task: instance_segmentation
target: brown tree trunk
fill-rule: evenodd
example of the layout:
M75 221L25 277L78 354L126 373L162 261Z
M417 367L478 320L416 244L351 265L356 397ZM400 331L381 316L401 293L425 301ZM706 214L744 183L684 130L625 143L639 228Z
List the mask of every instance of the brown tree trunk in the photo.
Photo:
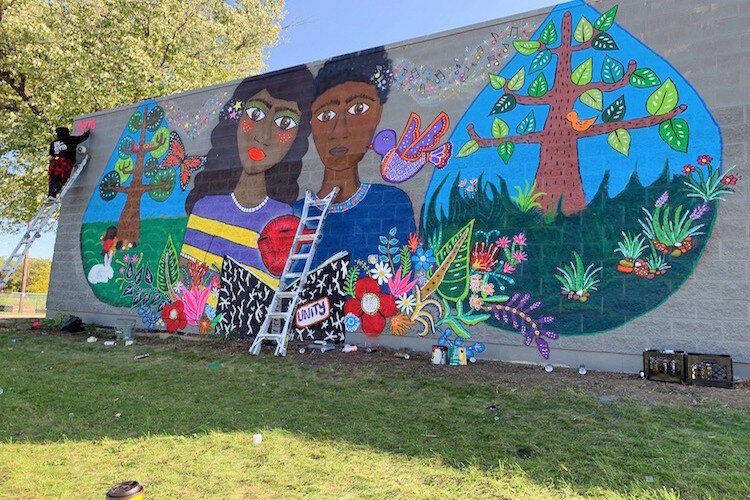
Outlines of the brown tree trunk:
M569 215L583 210L586 205L586 201L579 169L577 146L577 139L574 134L564 133L552 140L546 139L541 142L540 160L536 175L537 190L544 193L539 199L544 213L551 213L556 210L561 196L563 197L562 210L564 214Z
M119 219L117 226L117 238L125 245L132 244L134 247L140 241L140 208L141 198L145 191L143 183L144 165L146 137L148 106L144 106L141 122L141 131L140 136L135 154L136 157L133 170L131 174L131 181L127 191L127 198Z

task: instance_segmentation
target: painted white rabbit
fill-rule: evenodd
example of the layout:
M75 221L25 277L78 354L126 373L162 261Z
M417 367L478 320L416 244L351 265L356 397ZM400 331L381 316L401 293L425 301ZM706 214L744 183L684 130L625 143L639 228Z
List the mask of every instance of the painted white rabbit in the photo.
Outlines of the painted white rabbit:
M88 274L88 280L91 284L104 283L108 282L113 276L114 272L111 266L112 256L108 252L104 256L104 263L94 265L90 270Z

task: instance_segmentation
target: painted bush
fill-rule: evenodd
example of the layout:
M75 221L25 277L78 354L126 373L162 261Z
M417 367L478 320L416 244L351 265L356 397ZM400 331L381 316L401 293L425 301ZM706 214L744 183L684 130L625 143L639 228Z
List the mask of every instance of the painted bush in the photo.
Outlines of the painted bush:
M617 7L602 13L580 1L559 6L540 22L495 27L447 66L435 66L378 48L328 60L314 73L305 66L241 81L230 93L212 94L199 110L182 110L176 100L142 102L128 119L85 213L80 245L89 286L104 303L135 309L146 327L244 337L256 334L289 252L302 208L299 180L305 154L314 147L316 196L323 197L335 186L341 190L329 216L304 290L296 335L299 339L342 341L346 332L360 331L373 338L383 334L432 336L442 344L461 345L481 328L500 337L511 334L546 358L558 336L604 332L658 306L689 277L707 243L722 200L737 180L722 164L719 128L690 84L665 60L617 25ZM417 104L404 123L385 122L393 93L401 93ZM424 171L433 172L427 191L411 197L398 187ZM366 154L378 161L383 182L365 183L360 180ZM481 79L487 82L466 110L449 102ZM194 138L211 130L208 150L193 151ZM413 220L413 203L421 204L421 221ZM474 354L483 352L483 343L467 344Z

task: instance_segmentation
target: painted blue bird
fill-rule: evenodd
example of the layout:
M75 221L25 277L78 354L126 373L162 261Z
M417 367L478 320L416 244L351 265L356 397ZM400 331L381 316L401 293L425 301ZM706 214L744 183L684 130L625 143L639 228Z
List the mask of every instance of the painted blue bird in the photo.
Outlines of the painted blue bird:
M447 132L449 125L447 113L441 112L437 116L424 131L420 133L421 125L420 117L412 111L405 128L397 143L397 133L391 129L384 130L376 134L370 148L382 157L381 164L381 175L387 181L394 183L400 183L416 175L425 164L432 164L438 168L445 167L451 155L452 147L450 142L438 145L443 135Z

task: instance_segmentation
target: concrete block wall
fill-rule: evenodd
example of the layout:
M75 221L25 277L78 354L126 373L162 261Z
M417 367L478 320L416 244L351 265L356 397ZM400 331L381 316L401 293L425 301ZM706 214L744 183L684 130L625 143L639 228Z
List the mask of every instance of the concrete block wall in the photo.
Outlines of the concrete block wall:
M76 314L86 321L109 325L135 322L138 327L208 334L253 335L264 306L259 298L273 291L301 202L275 199L273 184L299 186L296 200L338 184L347 194L327 224L316 266L343 250L349 256L323 268L310 283L309 304L330 297L315 324L294 330L301 338L376 342L392 346L428 350L449 327L486 347L479 357L638 372L644 348L732 354L737 376L750 376L750 318L748 250L750 246L749 188L745 179L750 133L750 50L742 42L750 16L740 0L608 0L586 3L578 1L284 71L153 100L78 118L76 123L96 123L88 145L92 161L65 199L58 227L47 314ZM421 119L421 131L444 112L445 126L437 125L416 157L386 158L367 148L378 132L391 129L401 138L413 112ZM658 203L673 216L679 206L693 226L703 224L685 251L656 238L653 254L641 224ZM157 172L164 187L154 199L146 192L139 203L141 236L136 242L121 215L128 194L112 190L133 185L127 162ZM726 190L721 200L688 197L686 165L708 173L697 157L708 154ZM562 293L558 268L575 261L573 250L594 270L595 289L584 289L586 302ZM165 112L142 136L155 147L161 133L172 137L169 145L144 154L120 148L127 135L137 142L145 125L132 117L145 107ZM642 277L616 268L626 256L615 252L624 232L643 241L645 248L630 263L647 270ZM502 321L504 304L524 310L538 301L529 318L549 317L549 336L520 316ZM637 69L651 68L659 81L648 86L631 85L631 58ZM536 181L539 206L520 209L517 193ZM205 210L188 210L190 195L201 183ZM515 96L515 107L492 114L494 105L505 94ZM257 211L239 211L231 193L248 208L268 194L271 199ZM111 257L112 278L95 279L94 266L105 267ZM601 89L601 103L581 101L580 93ZM549 48L551 57L544 67L535 67L533 60ZM509 159L497 153L498 144L514 143ZM524 255L505 255L503 236ZM664 274L648 272L657 256L663 259ZM667 137L687 127L686 145ZM438 169L439 154L450 143L450 158ZM509 127L506 133L491 130L496 117ZM499 90L492 87L490 73L506 80ZM621 95L627 106L620 116L614 106ZM393 277L399 269L410 278L399 284ZM554 131L556 148L541 145ZM613 26L607 26L607 14L617 5ZM398 254L383 248L397 238ZM251 120L253 106L268 117ZM236 178L271 171L244 183ZM524 67L524 82L510 80ZM577 151L562 144L573 136ZM595 41L599 49L575 47ZM438 267L448 259L445 276ZM148 186L154 176L140 178Z

